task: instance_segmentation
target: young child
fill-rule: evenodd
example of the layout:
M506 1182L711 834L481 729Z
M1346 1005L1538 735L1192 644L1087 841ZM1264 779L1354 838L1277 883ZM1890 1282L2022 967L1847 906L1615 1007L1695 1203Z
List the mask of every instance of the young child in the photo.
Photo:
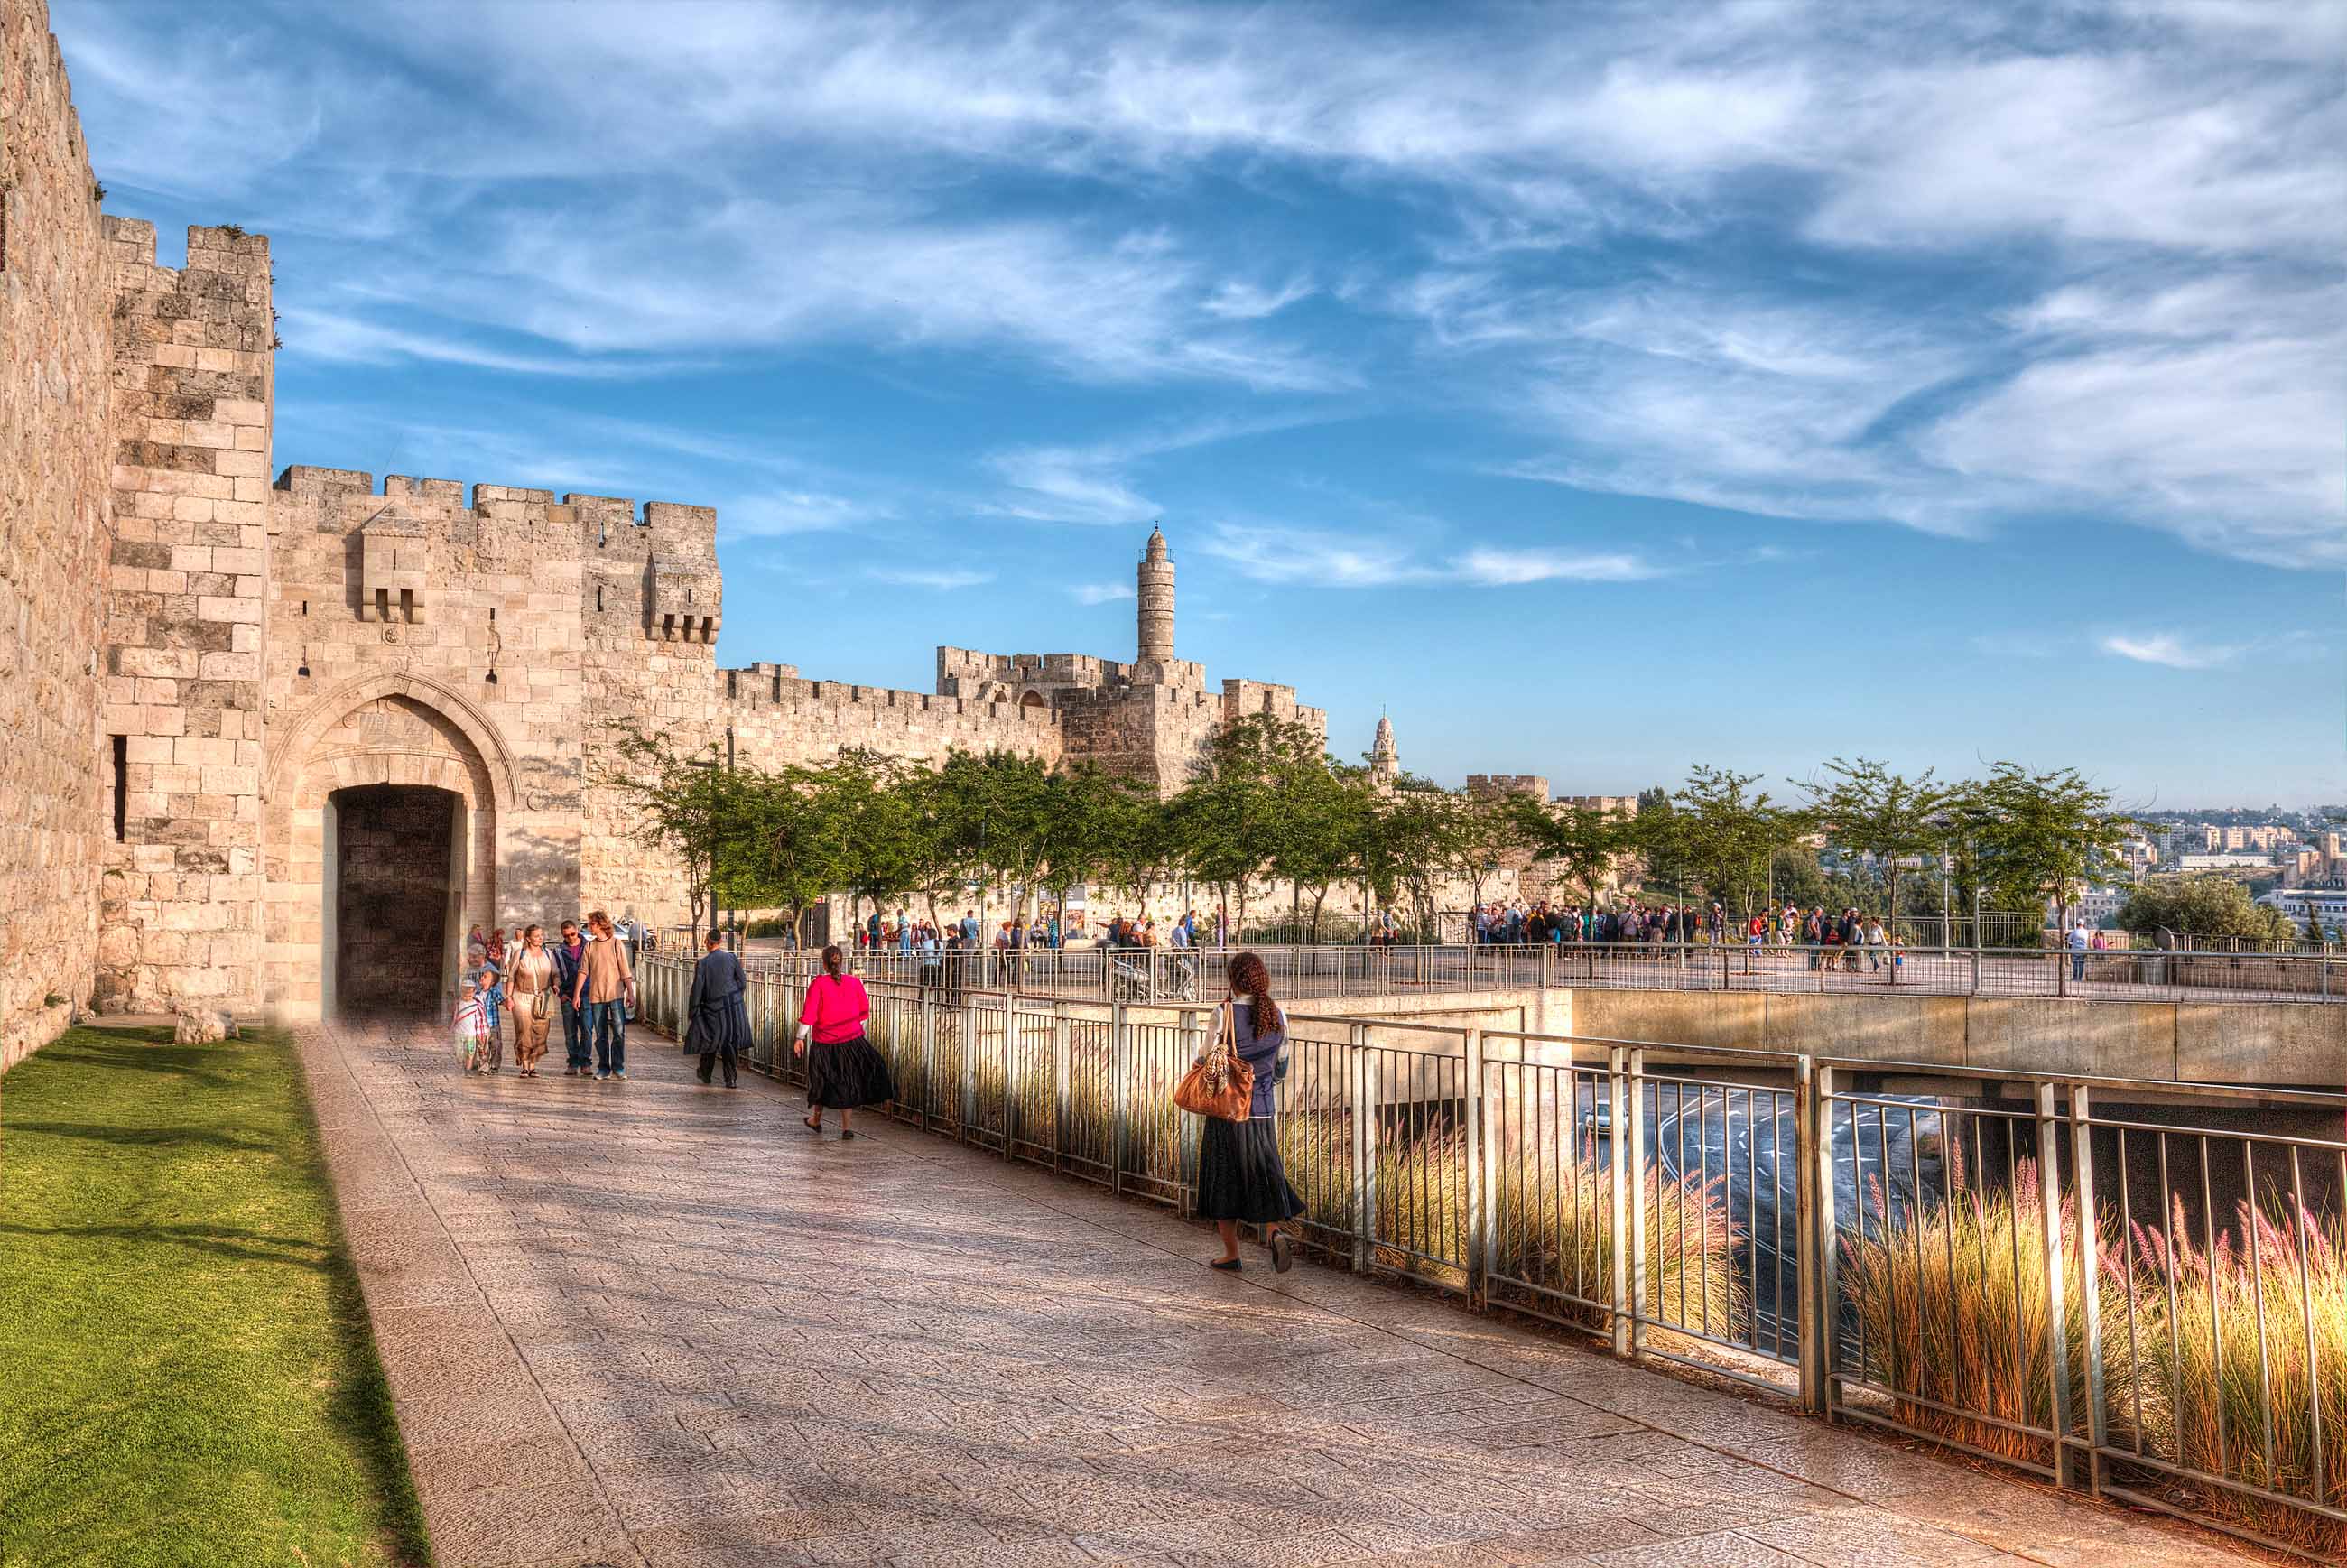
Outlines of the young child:
M456 1045L467 1073L483 1071L497 1036L498 1006L501 999L498 971L495 964L485 964L475 976L474 989L457 999L455 1015Z

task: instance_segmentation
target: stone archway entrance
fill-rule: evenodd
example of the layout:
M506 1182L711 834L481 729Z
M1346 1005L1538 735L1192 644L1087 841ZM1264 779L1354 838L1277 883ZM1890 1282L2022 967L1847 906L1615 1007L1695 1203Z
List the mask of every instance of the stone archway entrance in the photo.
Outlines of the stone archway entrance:
M328 797L328 875L333 890L323 964L332 966L336 1009L346 1015L430 1015L437 1012L456 979L451 962L464 938L464 799L456 792L427 785L381 784L335 789Z
M272 764L266 819L271 888L265 927L271 1003L280 1018L295 1022L359 1012L426 1013L447 1009L459 979L466 931L497 924L501 822L511 811L510 762L496 730L469 704L416 677L391 675L353 682L315 702L289 729Z

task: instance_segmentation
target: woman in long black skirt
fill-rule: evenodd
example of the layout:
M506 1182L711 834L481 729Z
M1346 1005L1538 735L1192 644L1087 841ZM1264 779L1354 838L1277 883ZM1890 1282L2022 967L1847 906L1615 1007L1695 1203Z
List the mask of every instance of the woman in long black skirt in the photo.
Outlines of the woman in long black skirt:
M854 1108L886 1102L895 1098L888 1065L865 1036L865 1024L872 1009L861 979L847 973L844 950L836 943L823 949L824 974L815 978L808 986L794 1048L795 1054L805 1057L810 1112L804 1123L820 1134L825 1108L839 1110L842 1141L854 1138L850 1119Z
M1258 955L1244 951L1229 962L1228 1036L1237 1055L1254 1071L1250 1119L1241 1122L1208 1116L1202 1130L1198 1177L1198 1214L1216 1222L1225 1254L1208 1266L1234 1272L1241 1266L1237 1231L1241 1222L1278 1227L1303 1212L1304 1204L1285 1176L1272 1118L1274 1087L1287 1065L1286 1019L1272 997L1267 968ZM1285 1228L1276 1228L1270 1240L1275 1269L1284 1273L1292 1266L1294 1241Z

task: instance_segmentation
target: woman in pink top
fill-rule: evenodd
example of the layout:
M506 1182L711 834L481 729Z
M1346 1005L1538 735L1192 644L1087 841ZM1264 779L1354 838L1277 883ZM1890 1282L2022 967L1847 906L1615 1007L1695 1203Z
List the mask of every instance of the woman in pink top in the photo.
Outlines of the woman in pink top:
M850 1119L853 1109L894 1099L893 1082L886 1061L866 1038L865 1024L872 1009L863 981L847 972L844 950L835 943L823 949L824 973L809 982L793 1050L805 1059L810 1112L804 1123L820 1134L825 1107L839 1110L842 1140L854 1138Z

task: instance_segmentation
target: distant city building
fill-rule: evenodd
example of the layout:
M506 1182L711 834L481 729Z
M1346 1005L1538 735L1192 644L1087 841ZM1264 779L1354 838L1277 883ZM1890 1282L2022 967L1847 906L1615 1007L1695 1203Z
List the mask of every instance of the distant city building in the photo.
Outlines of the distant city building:
M2222 875L2246 881L2279 876L2280 871L2271 855L2247 851L2184 855L2178 857L2173 868L2185 875Z
M2089 927L2108 927L2131 894L2131 889L2124 887L2090 887L2072 897L2068 906L2070 917L2075 922L2082 921ZM2046 906L2049 923L2059 917L2059 907L2050 898Z
M2327 933L2347 929L2347 890L2279 889L2260 897L2259 903L2277 910L2290 919L2303 925L2311 910Z

